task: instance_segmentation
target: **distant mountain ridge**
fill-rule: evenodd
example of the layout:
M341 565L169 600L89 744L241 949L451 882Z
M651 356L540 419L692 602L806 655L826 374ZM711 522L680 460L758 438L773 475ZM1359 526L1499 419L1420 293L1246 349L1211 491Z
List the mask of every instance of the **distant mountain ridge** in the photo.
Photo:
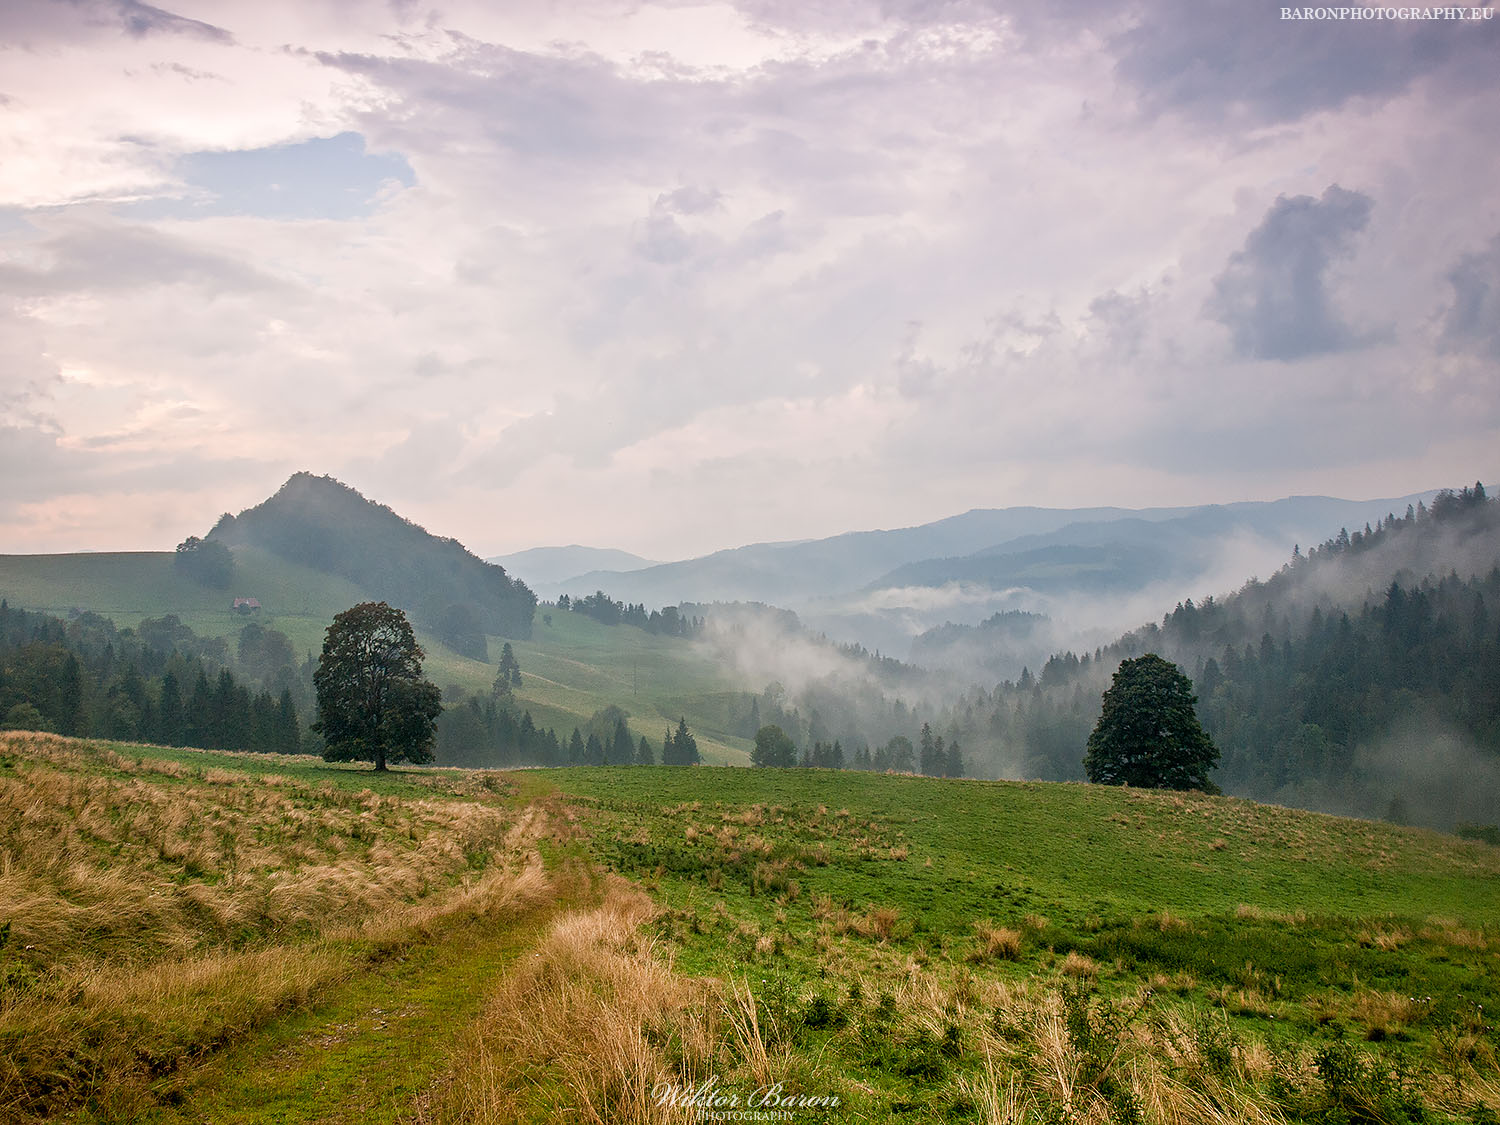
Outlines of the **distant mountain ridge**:
M574 545L536 547L505 555L490 557L485 561L502 567L531 586L568 581L581 574L592 571L628 572L662 564L655 560L646 559L622 550Z
M405 610L457 651L483 658L484 634L529 638L537 596L523 583L509 577L504 568L480 560L455 539L438 537L331 477L298 472L267 500L234 516L225 514L207 537L231 547L253 545L291 561L350 580L373 596Z
M589 592L582 587L600 583L614 596L653 604L721 600L760 601L778 604L778 599L800 600L843 593L859 588L902 565L936 557L967 554L1019 536L1054 531L1069 524L1129 516L1166 519L1195 509L1161 508L1136 511L1111 507L1064 509L1017 507L1002 509L978 509L913 527L849 532L823 539L761 542L632 571L593 570L553 584L540 584L542 594Z
M1100 587L1140 585L1143 581L1187 578L1211 560L1213 549L1225 536L1250 534L1287 543L1286 553L1313 533L1321 538L1333 533L1341 521L1349 518L1351 503L1362 520L1379 519L1431 495L1426 493L1403 498L1365 502L1341 501L1323 497L1289 497L1278 501L1206 506L1163 518L1129 515L1102 521L1077 521L1052 532L1019 536L960 557L934 558L902 566L876 580L870 587L933 586L955 581L980 582L998 588L1016 585L1035 569L1035 560L1053 557L1070 564L1092 565L1096 573L1090 584ZM1364 509L1372 505L1378 510L1372 517Z
M794 609L808 625L838 639L903 656L916 635L950 621L972 625L997 612L1016 609L1052 613L1069 598L1113 599L1121 616L1104 624L1123 629L1139 610L1126 600L1148 597L1152 590L1210 589L1279 567L1296 544L1321 541L1342 526L1355 528L1432 496L1434 490L1402 497L1360 501L1317 496L1182 507L1049 509L1033 507L978 509L915 527L854 532L817 540L754 543L697 558L624 571L599 569L536 585L544 597L585 595L601 589L617 599L654 606L713 601L762 602Z

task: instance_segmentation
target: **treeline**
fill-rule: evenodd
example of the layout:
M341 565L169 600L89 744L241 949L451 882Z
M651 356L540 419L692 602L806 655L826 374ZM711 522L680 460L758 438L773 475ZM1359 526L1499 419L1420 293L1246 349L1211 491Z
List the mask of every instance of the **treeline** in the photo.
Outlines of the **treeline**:
M74 736L152 742L165 745L296 753L302 750L303 734L291 685L283 686L278 697L267 690L256 692L220 663L228 651L222 639L198 638L174 617L145 620L137 630L115 628L113 621L93 613L82 613L68 621L53 616L14 609L0 599L0 727L39 730Z
M928 735L948 745L973 741L961 733L958 716L934 706L922 708L886 694L886 690L920 689L929 681L926 673L877 655L870 658L869 672L853 677L832 674L807 681L794 696L778 681L769 685L758 695L745 694L730 705L728 729L739 736L753 739L764 725L778 726L804 751L799 751L798 764L829 765L828 761L814 761L814 752L821 744L829 756L837 744L845 768L927 773L936 776L965 776L970 769L966 762L961 773L949 773L949 767L929 762L926 768L917 749ZM905 678L893 676L889 682L883 681L881 664L888 664L909 673ZM944 729L943 738L931 734Z
M956 732L951 732L948 739L933 733L930 724L922 724L918 747L902 734L873 749L862 739L846 754L842 739L814 740L799 753L793 740L781 726L773 723L763 726L756 732L751 764L762 767L800 767L919 773L930 776L957 778L965 776L965 763Z
M700 635L704 626L703 618L687 616L674 605L647 612L643 604L629 604L614 600L601 590L585 597L571 598L565 594L560 596L557 603L560 610L580 613L607 626L632 625L652 633L670 636L691 637Z
M836 743L846 766L868 768L944 772L923 766L920 730L925 725L962 747L964 771L978 776L1081 780L1087 739L1100 714L1100 699L1120 661L1154 652L1178 664L1194 681L1200 717L1224 756L1212 779L1229 793L1297 806L1435 825L1500 823L1500 622L1495 617L1500 587L1500 507L1477 483L1327 540L1304 552L1299 545L1279 572L1222 599L1185 600L1172 613L1092 652L1058 652L1014 679L935 700L941 682L907 668L884 675L830 673L804 682L793 695L776 684L731 706L726 728L747 739L768 723L783 728L809 763L819 746L829 761Z
M1449 826L1459 820L1495 821L1500 810L1500 625L1491 609L1500 594L1500 507L1478 486L1439 493L1430 508L1420 505L1351 533L1345 530L1304 554L1299 549L1278 573L1223 600L1183 601L1158 624L1140 628L1090 655L1057 654L1035 675L972 695L963 706L974 736L984 738L1011 773L1058 780L1081 777L1082 748L1098 716L1100 694L1119 661L1153 651L1179 664L1194 680L1200 718L1223 755L1213 779L1229 793L1308 807ZM1462 578L1452 566L1455 559L1474 572Z
M539 729L529 711L518 711L508 693L495 692L488 699L476 694L445 708L437 723L436 759L443 765L485 768L638 765L696 765L702 760L697 743L683 718L675 729L667 728L659 750L643 735L634 741L627 726L628 713L613 705L596 712L582 729L575 726L570 737L563 741L552 728Z

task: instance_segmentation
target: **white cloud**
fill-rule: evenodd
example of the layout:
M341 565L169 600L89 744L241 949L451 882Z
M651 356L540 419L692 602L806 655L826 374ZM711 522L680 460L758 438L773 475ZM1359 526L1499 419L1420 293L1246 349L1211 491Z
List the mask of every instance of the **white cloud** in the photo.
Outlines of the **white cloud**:
M746 541L918 522L972 506L1178 503L1304 492L1400 493L1474 477L1499 428L1496 358L1461 317L1499 222L1475 184L1494 181L1500 156L1487 141L1500 97L1470 74L1475 44L1446 40L1423 55L1409 29L1365 49L1375 73L1323 31L1277 62L1282 94L1233 65L1226 80L1181 72L1193 49L1237 61L1234 37L1271 41L1289 32L1162 1L1133 13L1033 5L580 3L576 4L188 3L157 8L99 3L8 5L0 150L0 407L39 471L0 520L9 549L164 546L269 493L294 469L329 472L485 554L551 542L596 542L664 558ZM1229 349L1224 329L1201 318L1215 279L1281 197L1316 196L1337 182L1377 200L1352 263L1322 258L1348 324L1381 328L1358 357ZM188 154L263 149L351 132L413 173L353 207L298 210L350 218L300 220L141 203L213 189L185 182ZM129 473L128 489L106 484L109 464ZM371 185L335 176L324 192Z

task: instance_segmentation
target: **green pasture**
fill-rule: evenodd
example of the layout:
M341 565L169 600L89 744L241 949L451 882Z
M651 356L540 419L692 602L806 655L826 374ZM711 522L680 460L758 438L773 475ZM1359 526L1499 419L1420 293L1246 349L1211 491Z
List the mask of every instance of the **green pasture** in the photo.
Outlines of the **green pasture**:
M230 590L211 590L174 572L171 552L0 556L0 595L15 607L67 617L72 610L92 611L112 619L119 628L134 627L144 618L174 614L199 635L233 639L251 619L287 634L299 658L320 652L325 630L336 614L370 597L352 582L286 561L256 548L235 548L235 580ZM522 666L524 684L516 696L540 728L555 728L563 738L605 706L616 705L629 712L631 733L658 745L667 726L685 716L706 761L712 764L747 764L750 741L732 733L733 710L745 691L760 691L765 684L740 684L702 655L700 648L685 639L653 635L632 626L606 627L580 614L539 607L531 640L511 642ZM462 657L419 628L418 636L426 654L425 673L441 687L488 693L505 637L488 637L490 663ZM232 610L236 596L257 598L263 608L252 616Z

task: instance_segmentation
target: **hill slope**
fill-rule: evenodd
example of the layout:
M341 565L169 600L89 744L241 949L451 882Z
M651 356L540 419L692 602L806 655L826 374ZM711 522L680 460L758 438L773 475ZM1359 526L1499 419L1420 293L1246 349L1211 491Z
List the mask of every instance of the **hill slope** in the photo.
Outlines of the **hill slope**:
M1489 609L1500 597L1500 503L1486 501L1481 490L1439 494L1431 509L1382 521L1373 529L1340 535L1293 561L1265 582L1251 582L1233 596L1182 602L1162 620L1132 631L1092 654L1058 654L1024 682L1003 684L987 696L968 732L988 748L995 765L1029 776L1078 777L1085 740L1099 712L1099 696L1120 660L1153 651L1180 664L1197 684L1200 715L1225 756L1216 780L1232 792L1325 810L1405 818L1449 828L1457 821L1500 822L1500 689L1493 676L1500 663L1500 630Z
M220 520L208 537L229 546L255 546L312 569L346 578L374 596L400 608L450 641L464 647L477 634L529 637L537 598L524 584L508 577L503 568L483 562L454 539L441 539L334 479L298 472L264 503Z
M0 919L0 1040L8 1045L0 1085L8 1120L236 1121L553 1122L561 1105L585 1121L666 1121L657 1091L701 1085L742 1100L777 1083L784 1096L822 1097L818 1121L1074 1120L1092 1122L1489 1121L1500 1100L1492 1027L1500 850L1426 833L1214 798L1064 785L959 782L801 770L603 769L501 773L402 769L385 776L325 763L0 734Z

